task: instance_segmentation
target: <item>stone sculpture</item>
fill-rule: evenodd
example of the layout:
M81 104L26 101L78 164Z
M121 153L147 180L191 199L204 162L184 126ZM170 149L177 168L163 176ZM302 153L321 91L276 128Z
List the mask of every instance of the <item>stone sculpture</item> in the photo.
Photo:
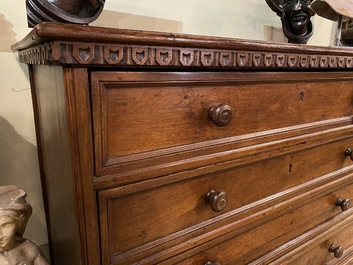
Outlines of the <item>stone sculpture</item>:
M48 263L38 247L38 246L31 241L22 237L26 227L29 218L32 212L32 207L25 201L26 193L22 190L17 188L16 186L11 185L9 186L0 186L0 265L48 265Z

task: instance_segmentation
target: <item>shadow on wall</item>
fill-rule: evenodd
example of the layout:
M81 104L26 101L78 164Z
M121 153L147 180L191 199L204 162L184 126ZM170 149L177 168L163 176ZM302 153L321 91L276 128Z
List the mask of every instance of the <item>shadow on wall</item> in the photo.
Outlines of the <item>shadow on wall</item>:
M111 11L107 10L103 10L99 18L90 25L94 26L98 26L114 28L141 30L159 31L163 32L182 33L183 31L183 23L177 21L162 19L151 17Z
M29 220L24 236L39 245L47 243L47 234L44 210L42 200L42 195L39 178L39 172L36 146L29 142L17 132L14 128L4 117L0 116L0 185L9 185L13 184L22 189L27 193L27 198L33 209L33 213Z
M1 35L0 42L0 52L11 52L11 45L15 43L16 42L16 38L15 38L17 34L12 30L13 26L10 22L6 20L4 15L0 13L0 37Z

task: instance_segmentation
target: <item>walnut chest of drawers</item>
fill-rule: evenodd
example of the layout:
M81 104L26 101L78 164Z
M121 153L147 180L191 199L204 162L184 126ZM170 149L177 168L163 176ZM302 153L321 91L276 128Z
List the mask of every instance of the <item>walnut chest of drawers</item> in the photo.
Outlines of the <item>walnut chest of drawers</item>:
M353 128L353 50L348 48L327 48L231 39L55 24L39 24L26 38L12 47L19 51L20 61L29 65L44 193L53 265L174 264L216 265L235 264L353 264L353 210L349 206L349 199L353 197Z

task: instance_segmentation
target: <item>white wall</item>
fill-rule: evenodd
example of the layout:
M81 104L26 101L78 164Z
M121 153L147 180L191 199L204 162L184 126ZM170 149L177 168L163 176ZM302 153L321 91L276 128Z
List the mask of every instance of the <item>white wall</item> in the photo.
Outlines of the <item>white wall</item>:
M0 185L14 184L25 190L28 194L28 199L34 210L26 231L25 236L33 240L39 245L46 244L47 239L39 176L33 116L27 67L19 63L17 54L10 51L10 46L28 33L25 9L25 1L15 0L11 1L0 1ZM101 26L183 33L263 40L286 41L282 34L280 20L267 6L264 0L180 0L176 1L158 0L106 0L105 10L97 21L93 25ZM329 46L333 40L335 25L327 20L316 17L312 20L315 25L315 32L308 44Z
M132 0L128 1L122 0L106 0L105 9L101 16L92 25L124 28L149 30L202 35L218 36L259 40L278 41L285 42L287 41L282 33L280 18L269 8L264 0L220 0L216 1L212 0L180 0L176 1L156 0ZM332 22L317 16L312 20L315 25L315 30L314 34L308 44L325 46L331 45L335 28Z
M39 245L47 244L46 224L44 214L38 165L36 144L30 88L27 67L18 62L18 58L16 53L12 53L10 47L14 42L21 39L29 31L27 27L25 7L25 1L14 0L16 1L0 1L0 185L14 184L21 188L27 192L27 199L33 208L33 214L29 221L25 234L26 237L34 241Z

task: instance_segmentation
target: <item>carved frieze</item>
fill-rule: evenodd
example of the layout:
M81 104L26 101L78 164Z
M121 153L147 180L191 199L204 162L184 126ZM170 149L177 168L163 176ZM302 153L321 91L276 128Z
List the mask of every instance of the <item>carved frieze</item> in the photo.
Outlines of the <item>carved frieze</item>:
M353 68L353 56L331 56L316 54L304 54L286 53L230 50L193 48L167 47L136 45L126 45L93 43L61 42L55 42L41 44L19 52L20 61L28 64L81 65L90 65L95 66L104 65L127 66L135 66L161 68L165 67L192 68L226 68L230 69L235 68L274 68L349 68Z

